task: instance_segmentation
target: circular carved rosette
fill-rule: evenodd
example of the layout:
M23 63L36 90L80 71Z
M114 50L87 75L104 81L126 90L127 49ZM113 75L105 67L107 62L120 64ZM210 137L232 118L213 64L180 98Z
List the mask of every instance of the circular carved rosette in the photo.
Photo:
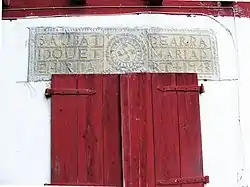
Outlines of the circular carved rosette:
M119 36L112 37L108 43L106 54L106 57L110 64L110 68L114 71L123 72L133 72L140 71L145 68L146 62L145 57L147 56L146 52L147 52L144 42L137 37L133 35L117 35Z

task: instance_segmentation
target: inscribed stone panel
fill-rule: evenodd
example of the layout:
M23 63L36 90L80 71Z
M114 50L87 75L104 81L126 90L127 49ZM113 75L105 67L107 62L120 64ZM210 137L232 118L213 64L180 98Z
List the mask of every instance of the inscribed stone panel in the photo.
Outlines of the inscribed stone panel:
M197 30L199 29L190 30L151 28L147 29L143 28L94 28L62 27L34 27L30 28L29 39L29 69L28 80L32 81L49 80L51 74L58 73L117 73L140 72L197 72L200 78L217 79L219 75L218 54L215 35L209 30Z

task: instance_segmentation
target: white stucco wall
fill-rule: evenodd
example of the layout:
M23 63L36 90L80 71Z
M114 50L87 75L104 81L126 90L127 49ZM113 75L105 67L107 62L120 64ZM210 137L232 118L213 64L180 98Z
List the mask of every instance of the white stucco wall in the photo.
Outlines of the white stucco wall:
M250 80L250 75L248 72L248 58L250 55L248 48L250 28L250 19L242 18L196 16L188 17L184 16L150 15L122 15L118 16L107 16L64 18L55 18L23 19L12 21L3 21L3 54L1 59L0 78L1 89L0 96L0 101L1 105L0 110L1 115L0 132L0 184L42 184L50 182L50 101L44 98L44 89L49 86L48 82L27 83L28 59L28 31L27 27L36 26L115 27L156 27L187 28L213 29L217 36L217 40L219 53L220 81L199 81L205 85L206 92L200 96L202 133L203 143L204 174L210 176L210 182L206 187L234 187L243 185L243 181L239 182L239 172L243 169L249 169L250 165L250 147L247 147L250 133L248 107L250 100L248 96L248 80ZM250 179L250 174L245 174L244 178ZM242 138L244 143L245 147L242 146Z

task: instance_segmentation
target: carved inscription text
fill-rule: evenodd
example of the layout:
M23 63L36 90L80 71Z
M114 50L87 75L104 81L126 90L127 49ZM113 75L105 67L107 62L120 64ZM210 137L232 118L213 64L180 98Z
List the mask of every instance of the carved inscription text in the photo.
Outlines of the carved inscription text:
M214 35L211 31L195 30L151 29L133 29L125 28L115 29L105 28L101 29L79 28L65 28L37 27L30 28L29 43L29 73L28 77L30 81L49 80L51 74L56 73L113 73L136 72L197 72L200 77L209 78L217 78L219 73L216 39Z

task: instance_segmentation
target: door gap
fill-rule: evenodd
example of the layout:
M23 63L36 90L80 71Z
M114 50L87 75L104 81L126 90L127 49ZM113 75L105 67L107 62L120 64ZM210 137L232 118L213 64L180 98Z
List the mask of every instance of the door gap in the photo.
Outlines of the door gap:
M120 157L121 161L120 163L121 169L120 173L121 177L121 187L124 187L125 182L124 173L124 161L123 146L122 125L122 117L121 113L122 115L121 106L122 108L121 103L121 78L119 74L118 77L118 103L119 117L120 124L119 128L120 142L119 141L120 145L120 151L121 159Z

